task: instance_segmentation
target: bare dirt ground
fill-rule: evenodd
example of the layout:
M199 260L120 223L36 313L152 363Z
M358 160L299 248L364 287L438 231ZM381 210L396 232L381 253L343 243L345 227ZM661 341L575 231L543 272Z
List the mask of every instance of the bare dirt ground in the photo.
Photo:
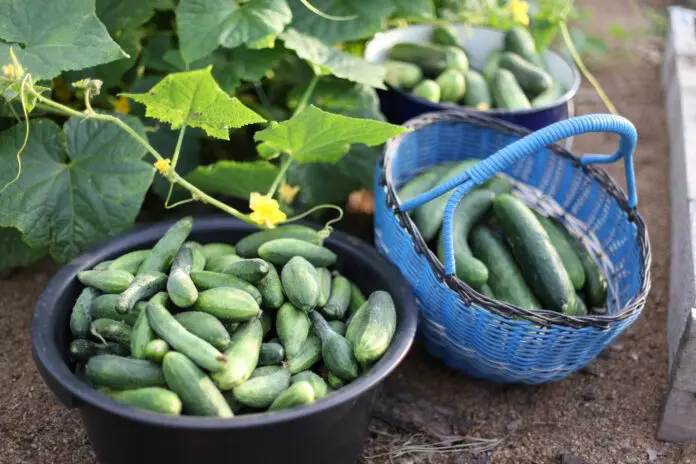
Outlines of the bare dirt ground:
M640 141L636 159L641 213L648 223L653 251L652 291L643 316L621 339L584 370L559 383L533 387L501 386L471 379L448 368L416 345L405 361L387 383L373 423L370 444L363 455L367 462L537 464L562 462L567 464L654 463L679 464L696 463L696 449L657 442L654 437L660 404L666 385L667 358L665 337L669 254L668 146L658 64L655 58L655 48L645 31L649 23L639 2L623 0L587 0L579 2L592 13L591 20L582 24L597 34L606 34L610 24L617 23L636 34L616 46L623 52L617 52L602 66L597 67L597 76L621 112L638 126ZM33 305L56 267L41 264L0 281L0 436L0 464L90 464L95 462L77 412L62 407L42 383L31 358L30 323ZM464 451L425 453L422 445L433 451L433 437L450 434L500 440L491 451L475 454ZM599 135L575 140L575 152L611 152L615 145L613 137ZM577 98L577 113L605 112L603 106L586 84ZM610 169L615 178L621 179L623 170L618 166Z

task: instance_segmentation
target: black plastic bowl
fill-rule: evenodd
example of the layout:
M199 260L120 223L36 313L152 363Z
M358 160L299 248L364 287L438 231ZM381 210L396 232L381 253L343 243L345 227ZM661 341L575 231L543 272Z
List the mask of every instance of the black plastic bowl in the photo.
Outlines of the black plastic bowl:
M388 351L368 372L347 386L311 405L285 411L219 419L196 417L170 417L124 406L99 393L78 379L72 372L68 356L70 311L82 287L76 277L77 273L133 249L152 246L174 222L167 222L134 230L80 256L62 268L53 278L39 299L34 314L32 328L33 355L40 373L49 387L65 406L80 410L88 435L100 462L109 464L162 463L171 464L272 463L354 463L359 458L367 436L372 407L380 384L405 356L413 341L417 323L417 309L410 287L395 267L364 242L338 231L333 232L326 245L339 255L336 267L366 293L380 289L388 291L394 299L398 315L397 330ZM234 243L255 229L234 218L196 218L191 238L202 243L222 241Z

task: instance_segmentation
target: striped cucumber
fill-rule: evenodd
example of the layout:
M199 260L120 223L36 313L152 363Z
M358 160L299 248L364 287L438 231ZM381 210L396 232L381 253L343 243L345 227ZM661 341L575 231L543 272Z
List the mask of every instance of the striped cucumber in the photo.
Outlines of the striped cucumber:
M234 388L233 393L236 400L247 406L257 408L268 408L278 396L289 387L291 375L287 369L283 368L267 375L259 376L247 380Z
M236 248L230 244L224 243L210 243L202 246L201 250L206 260L209 260L216 257L225 255L236 254Z
M289 303L285 303L278 311L276 318L276 330L284 348L288 358L294 357L300 350L307 339L311 324L309 318L305 312L295 307Z
M72 309L70 317L70 330L73 338L84 338L88 336L92 320L91 308L95 299L99 296L99 292L95 289L88 287L83 289L77 299L75 304Z
M120 296L116 308L118 312L124 314L132 310L136 303L139 301L147 299L159 292L165 290L168 278L166 274L157 271L145 272L141 271L128 287Z
M269 265L269 269L267 274L259 280L256 286L262 297L262 303L265 308L272 309L277 309L281 307L285 300L280 277L274 265Z
M242 325L233 333L231 343L225 353L228 359L228 363L222 371L213 374L211 377L220 390L230 390L247 380L257 365L263 336L261 323L259 319L254 319Z
M347 311L350 302L351 296L350 282L344 277L340 275L336 275L333 279L331 287L331 293L328 301L322 309L322 312L327 318L332 319L339 320L343 319Z
M321 339L316 335L310 334L300 350L295 357L289 358L287 362L287 366L291 373L295 374L305 370L309 369L314 365L322 358L321 349Z
M301 381L305 381L309 383L312 387L314 391L315 399L320 399L328 394L328 387L325 381L317 374L311 371L304 371L291 376L291 383L296 383Z
M106 344L98 343L83 339L75 339L70 344L69 350L71 359L76 362L85 363L92 357L97 355L108 354L123 356L129 356L129 351L125 346L121 344L113 342L107 342Z
M160 272L165 272L169 266L190 233L193 225L193 220L190 216L181 219L169 228L152 249L150 253L143 262L138 270L138 274L147 274Z
M262 304L262 296L259 290L251 284L237 277L227 274L209 271L192 271L190 276L199 291L208 290L220 287L227 287L239 289L251 295L258 304Z
M277 396L268 409L270 411L288 409L299 406L312 403L315 399L314 390L309 382L304 381L300 381L293 384Z
M130 346L131 336L131 327L127 324L123 322L111 319L102 318L93 321L90 326L90 332L93 336L102 341L114 341L128 347Z
M389 293L382 291L376 291L370 295L366 304L365 312L356 331L352 342L355 359L362 364L368 364L377 360L387 351L396 329L396 312L393 301ZM330 370L342 379L351 380L353 379L331 369Z
M285 351L283 347L280 343L270 342L262 343L260 349L258 364L262 366L271 365L278 365L284 361L285 357Z
M328 301L331 294L332 276L330 271L326 268L317 268L317 281L319 285L319 296L317 302L317 306L321 308L326 305Z
M259 247L258 252L259 256L267 261L276 265L282 266L286 264L293 258L299 256L304 258L315 266L324 267L332 265L336 262L337 256L332 251L327 248L297 239L289 238L283 238L270 241L265 243Z
M292 238L316 245L321 245L323 240L316 230L302 225L289 224L277 227L274 229L263 230L249 235L240 240L236 245L237 253L241 256L247 258L257 257L259 247L267 242L277 239L284 238Z
M88 380L94 384L108 388L119 389L131 389L149 387L156 387L165 385L162 369L156 364L149 361L139 360L108 354L92 356L87 363L85 373Z
M145 358L149 360L154 362L161 363L165 355L170 351L169 346L164 340L160 339L155 339L150 341L147 345L145 349Z
M126 405L159 413L168 415L177 416L181 414L182 407L182 403L177 394L169 390L158 387L148 387L136 389L110 392L109 396L116 401Z
M254 298L248 293L237 288L227 287L219 287L200 292L197 300L193 307L196 310L206 312L216 317L222 321L237 322L246 321L252 319L260 314L260 307Z
M187 242L182 246L190 249L192 254L192 262L191 271L203 271L205 268L206 258L204 254L202 245L196 242Z
M568 236L562 230L562 226L555 221L539 214L535 213L537 218L548 235L551 242L556 249L571 280L576 290L583 289L586 280L584 268L580 258L574 249L572 243L568 240Z
M321 339L322 351L322 358L327 368L339 378L347 380L354 380L359 374L359 367L350 344L346 339L333 330L318 312L314 311L309 314L313 325Z
M151 249L145 249L141 250L138 250L127 253L112 261L108 269L124 270L136 276L140 267L150 253Z
M177 306L181 308L187 308L193 305L198 297L198 291L194 283L190 278L193 262L193 253L190 247L182 246L179 252L174 259L166 285L167 291L172 302Z
M312 264L304 258L300 256L295 256L282 268L281 275L281 280L283 289L289 301L296 307L306 312L310 312L316 307L319 296L319 283L316 276L317 274L316 270Z
M134 279L133 274L123 270L116 270L108 269L106 270L88 270L78 272L77 276L80 282L86 286L92 287L105 293L120 293L127 289L129 285Z
M209 343L219 350L224 350L229 346L230 340L230 335L222 323L216 318L208 313L197 311L187 311L175 315L174 318L187 330L193 334Z

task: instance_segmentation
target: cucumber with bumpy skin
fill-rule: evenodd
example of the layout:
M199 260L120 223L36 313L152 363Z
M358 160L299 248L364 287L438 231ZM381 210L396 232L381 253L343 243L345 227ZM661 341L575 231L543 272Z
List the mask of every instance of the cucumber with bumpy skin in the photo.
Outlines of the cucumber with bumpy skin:
M332 276L330 271L326 268L318 268L317 271L317 281L319 285L319 296L317 302L317 306L321 308L322 307L327 304L328 301L331 294Z
M182 403L178 396L172 391L158 387L148 387L136 389L110 392L109 396L116 401L126 405L159 413L169 415L176 416L180 415L182 408Z
M359 374L359 367L350 344L347 340L332 329L320 314L315 311L309 314L314 327L321 338L322 352L322 358L327 368L339 378L347 380L354 380Z
M259 247L258 252L259 256L269 262L280 266L284 266L294 257L299 256L304 258L315 266L322 267L333 265L338 257L332 251L324 247L292 238L284 238L270 241L265 243Z
M257 284L270 272L271 264L261 259L255 258L249 259L240 259L234 262L232 262L220 268L219 272L235 276L252 284Z
M258 281L257 286L262 298L262 303L265 308L273 309L277 309L281 307L285 300L280 277L274 265L269 265L268 273Z
M268 312L264 311L262 311L260 316L259 317L260 322L261 320L263 338L264 337L265 338L267 334L271 331L273 324L273 320Z
M276 318L276 330L287 355L288 359L294 357L300 350L307 339L311 324L309 318L305 312L297 308L289 303L285 303L278 311Z
M292 238L316 245L321 245L323 240L316 230L306 226L293 224L279 226L274 229L263 230L249 235L240 240L236 245L237 253L241 256L247 258L257 257L259 247L265 243L280 238Z
M407 90L411 89L417 85L422 80L423 76L422 70L417 66L411 63L393 60L388 60L383 63L386 71L384 81L391 86L398 89Z
M366 298L360 289L351 281L351 299L349 307L349 313L351 316L366 302Z
M109 269L124 270L134 275L137 274L140 267L150 253L151 249L144 249L142 250L138 250L127 253L113 260L109 266Z
M316 335L310 334L300 350L296 356L288 359L287 366L291 373L295 374L305 370L309 369L321 359L321 339Z
M281 363L285 358L285 351L283 347L280 343L270 342L262 343L260 350L259 359L258 364L262 366L269 365L277 365Z
M85 338L89 333L92 320L91 309L94 301L98 296L99 292L95 289L87 287L79 295L72 309L70 319L70 329L71 333L74 338Z
M140 272L137 276L121 294L116 307L117 311L124 314L132 310L135 305L138 301L147 299L159 292L165 290L168 278L166 274L154 271L152 272Z
M200 292L197 300L193 307L195 310L202 311L209 313L223 321L236 322L246 321L252 319L260 314L260 307L254 298L248 293L237 288L225 287L219 287Z
M204 254L202 245L196 242L187 242L182 246L190 249L192 254L193 259L192 261L191 272L196 271L203 271L205 268L206 258Z
M471 70L466 75L466 89L463 99L463 103L465 106L474 108L481 111L489 110L492 106L493 102L488 83L482 75L475 71Z
M312 264L302 257L296 256L289 261L282 269L281 274L281 280L284 291L289 301L296 307L306 312L310 312L316 307L319 296L319 283L316 277L316 270Z
M92 270L107 270L109 267L113 262L113 260L107 260L99 263L92 268Z
M131 335L131 327L123 322L111 319L101 318L103 319L97 319L92 322L90 328L90 333L98 339L112 341L119 343L127 347L130 347Z
M291 408L311 403L315 400L314 390L309 382L301 381L291 385L291 386L278 395L269 407L268 410L273 411Z
M220 273L224 273L224 270L233 263L241 260L242 258L235 254L229 254L225 255L214 256L207 259L204 270L207 271Z
M127 289L129 285L134 278L132 273L122 270L116 270L109 269L105 270L90 270L78 272L77 277L83 285L92 287L105 293L120 293Z
M220 256L228 255L232 254L236 254L236 247L226 243L210 243L202 246L201 250L204 257L208 260Z
M193 262L193 253L190 247L183 246L173 261L166 286L171 301L177 306L181 308L187 308L194 304L198 297L198 291L194 283L190 278Z
M137 274L144 274L158 272L165 272L190 233L193 224L193 220L190 216L181 219L169 228L152 249L150 253L140 266Z
M323 314L330 319L340 320L343 319L347 311L351 297L350 282L344 277L340 275L336 275L332 281L330 298L326 304L322 309Z
M234 276L222 273L207 271L192 271L190 276L199 291L209 290L214 288L225 287L237 288L251 295L258 304L262 304L262 296L259 290L254 286L248 282Z
M441 91L440 87L436 81L430 79L426 79L421 81L418 85L413 88L412 94L425 100L435 103L439 103L441 99Z
M233 391L234 397L241 403L247 406L257 408L265 408L271 405L278 396L289 387L291 375L287 369L281 369L273 373L249 379L234 388Z
M213 374L211 377L220 390L230 390L247 380L257 365L263 336L261 323L259 319L254 319L242 325L233 333L230 347L224 352L228 359L228 363L222 371Z
M216 318L208 313L197 311L187 311L175 315L174 318L187 330L198 337L206 341L219 350L224 350L229 346L230 340L230 335L222 323Z
M448 69L438 76L435 81L438 85L440 89L440 101L443 102L455 103L465 96L467 83L464 75L461 71L454 69Z
M568 274L576 290L583 289L586 279L583 265L581 259L575 251L572 244L562 230L562 226L558 225L555 221L539 214L535 213L537 218L546 232L559 255Z
M396 329L396 311L391 296L386 291L376 291L370 295L366 304L365 312L357 329L352 342L355 359L362 364L368 364L377 360L385 353L388 348ZM332 370L337 375L341 378L348 380L352 379Z
M130 345L132 357L136 359L146 359L146 348L149 343L154 337L154 333L150 327L146 313L146 311L142 311L139 316L133 328L131 335L131 341Z
M500 68L496 72L491 84L491 90L495 104L499 108L512 110L527 109L531 108L531 104L512 72L507 69Z
M76 339L71 342L69 349L71 359L77 362L85 363L92 357L97 355L108 354L123 356L128 356L129 352L127 348L121 344L113 342L107 342L106 344L98 343L83 339Z
M160 339L154 339L149 342L146 346L145 351L145 358L149 360L154 362L161 363L165 355L170 351L169 346L164 340Z
M118 294L106 294L98 296L94 299L91 305L90 312L93 319L107 318L121 321L130 325L134 325L142 309L142 306L137 305L130 311L124 314L118 312L116 308L120 295Z
M291 381L293 384L301 381L305 381L309 383L312 387L314 391L315 397L317 400L327 395L328 391L328 387L325 381L317 374L311 371L304 371L299 373L292 376Z
M361 326L362 322L367 310L367 302L365 302L360 308L351 315L347 322L347 326L346 331L344 336L351 344L355 344L355 337L358 331Z
M281 365L271 365L267 366L262 366L255 368L249 378L251 379L263 376L270 375L281 370L285 368Z
M91 357L87 363L85 370L85 374L88 380L94 384L115 389L129 389L164 386L165 383L161 368L156 364L149 361L132 359L115 355L105 354Z

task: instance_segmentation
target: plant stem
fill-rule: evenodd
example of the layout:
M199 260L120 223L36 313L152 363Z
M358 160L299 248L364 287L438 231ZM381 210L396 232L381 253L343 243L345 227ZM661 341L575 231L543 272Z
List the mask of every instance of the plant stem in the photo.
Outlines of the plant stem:
M175 173L175 169L177 165L184 136L187 127L184 123L181 128L177 141L174 152L170 168L170 172ZM165 200L165 208L169 208L169 204L175 183L172 181L173 177L170 173L169 177L169 188L167 196Z
M282 164L281 165L279 172L277 176L274 180L267 194L268 197L273 197L277 189L285 177L286 173L288 169L292 163L293 159L291 156L287 155Z
M309 102L319 80L321 76L315 74L305 90L297 106L292 115L292 117L296 116L300 112L306 107Z

